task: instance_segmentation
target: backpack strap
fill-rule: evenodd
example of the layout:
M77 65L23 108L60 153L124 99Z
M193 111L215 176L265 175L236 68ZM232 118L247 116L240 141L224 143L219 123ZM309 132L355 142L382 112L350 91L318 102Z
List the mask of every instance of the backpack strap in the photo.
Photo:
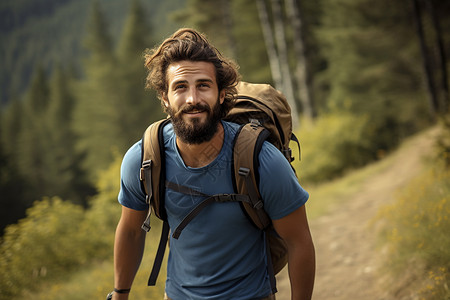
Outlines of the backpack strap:
M221 194L209 195L201 192L179 184L167 181L166 182L166 187L183 194L197 196L202 196L206 198L195 206L184 218L174 231L172 237L178 239L183 229L201 212L203 208L215 202L244 202L251 203L249 198L247 195L235 194Z
M233 161L235 190L240 194L249 195L250 203L242 202L244 211L254 224L259 228L264 231L266 244L266 248L267 266L271 288L273 293L277 293L276 280L275 275L283 268L287 261L287 252L278 251L283 258L283 260L278 259L271 250L272 241L275 239L280 243L284 243L281 238L276 232L270 218L264 209L262 199L258 189L259 175L258 171L259 163L259 154L263 144L270 134L268 130L256 123L249 123L242 126L239 133L237 134L233 150ZM278 261L277 266L273 265L274 261Z
M140 173L140 179L146 195L146 201L154 211L156 216L166 222L167 218L166 213L164 208L165 170L162 166L165 166L165 156L160 153L164 153L163 134L163 127L171 120L167 119L163 119L150 125L145 132L142 141L141 151L142 161ZM144 231L150 231L150 219L151 211L149 208L149 213L143 226Z
M259 229L264 229L271 225L271 221L264 209L258 186L259 178L258 170L259 162L258 155L264 142L271 133L263 127L253 123L249 123L242 126L235 139L233 151L233 181L235 185L235 191L239 194L249 195L251 203L243 202L243 206L248 216L251 220Z
M154 262L148 282L148 286L154 286L158 277L164 256L170 229L167 220L166 213L164 207L165 203L164 199L165 185L164 186L165 178L165 162L163 136L163 127L171 120L165 119L150 125L145 132L142 139L140 179L146 195L146 201L149 206L148 214L141 228L147 232L151 229L150 222L151 213L153 209L156 216L163 220L163 224L160 241L155 258Z

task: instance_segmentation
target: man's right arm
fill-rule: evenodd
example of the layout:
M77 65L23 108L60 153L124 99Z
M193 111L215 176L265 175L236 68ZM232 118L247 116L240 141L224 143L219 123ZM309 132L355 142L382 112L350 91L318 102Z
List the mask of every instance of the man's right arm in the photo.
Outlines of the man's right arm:
M146 232L140 228L147 215L147 211L141 211L135 210L122 206L122 214L116 230L114 249L114 284L116 289L126 289L131 288L132 283L141 262L145 244L145 240ZM128 294L122 294L114 293L112 299L117 300L128 299Z

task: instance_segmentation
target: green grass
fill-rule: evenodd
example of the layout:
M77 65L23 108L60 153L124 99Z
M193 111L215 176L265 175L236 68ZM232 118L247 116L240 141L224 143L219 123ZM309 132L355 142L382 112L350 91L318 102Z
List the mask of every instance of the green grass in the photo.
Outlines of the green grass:
M433 300L450 299L450 234L450 171L447 171L436 165L416 178L406 187L399 192L394 203L381 209L375 221L382 223L382 229L379 237L380 243L388 252L382 271L394 278L401 278L401 280L392 280L393 284L387 285L393 294L408 288L419 299L428 299Z

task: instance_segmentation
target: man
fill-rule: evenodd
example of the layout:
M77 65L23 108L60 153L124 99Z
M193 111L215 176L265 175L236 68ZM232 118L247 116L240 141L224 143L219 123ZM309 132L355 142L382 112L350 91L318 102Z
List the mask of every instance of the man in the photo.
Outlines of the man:
M171 122L164 127L164 143L166 162L166 179L208 194L233 193L231 170L232 158L232 143L239 126L221 120L232 107L239 77L236 66L217 51L202 34L190 29L180 29L153 51L146 54L146 66L149 71L146 84L158 92L164 109L170 116ZM174 300L201 299L273 299L266 261L264 234L250 222L237 202L212 203L190 222L178 239L171 238L166 285L166 298ZM260 192L264 201L264 208L272 220L277 233L287 242L289 256L288 263L292 294L292 299L311 299L315 269L315 256L304 205L308 198L307 192L303 190L285 157L271 143L265 142L259 156ZM122 214L116 232L114 252L115 272L115 289L121 291L113 293L113 299L126 299L143 254L145 233L141 228L149 209L139 179L141 152L141 140L131 147L124 157L121 170L121 188L118 201L123 205ZM177 228L182 219L204 198L185 194L167 188L165 192L165 207L171 229Z

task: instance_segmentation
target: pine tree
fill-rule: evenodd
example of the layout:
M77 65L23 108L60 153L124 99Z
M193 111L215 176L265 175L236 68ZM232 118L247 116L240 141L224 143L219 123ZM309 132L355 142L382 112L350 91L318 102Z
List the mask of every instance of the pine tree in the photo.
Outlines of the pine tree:
M18 101L14 101L7 109L5 114L3 111L0 115L0 123L2 127L0 131L0 193L1 197L0 202L0 236L3 236L3 231L7 225L14 223L19 219L25 217L25 210L31 205L25 201L24 193L26 185L23 178L18 174L15 159L13 159L12 151L16 149L16 136L8 134L6 138L6 133L12 129L14 125L12 121L14 121L9 113L13 113L20 104ZM7 126L8 130L4 130Z
M88 23L84 46L88 52L83 61L84 77L77 87L74 128L79 137L77 148L84 156L82 166L92 181L100 169L108 166L112 158L112 150L123 144L120 124L122 117L119 109L120 95L117 90L118 83L117 66L117 61L114 54L112 40L108 32L108 26L104 15L98 2L94 2Z
M255 0L231 0L233 21L234 26L233 31L237 45L237 55L236 59L240 67L240 71L244 80L249 82L262 83L271 83L276 86L276 78L272 78L271 74L270 61L267 54L263 35L257 8Z
M19 138L19 134L22 130L23 120L22 120L24 111L22 101L14 97L7 106L2 112L1 135L1 140L2 146L6 155L11 158L14 162L18 161L17 152L16 154Z
M80 203L84 203L84 198L89 191L89 187L85 181L85 177L81 170L81 158L74 148L77 138L73 130L73 126L74 98L70 83L70 79L60 66L56 66L50 84L50 101L45 120L46 129L49 138L46 145L45 162L47 169L47 173L45 178L51 188L45 196L59 196L63 199L68 199Z
M221 0L217 1L187 0L186 3L186 7L172 14L172 18L183 26L187 26L192 27L206 34L215 46L225 55L232 57L235 53L235 43L231 28L232 24L233 23L226 19L230 14L231 5L230 1Z
M393 2L385 0L374 2L366 0L332 0L327 2L322 21L323 25L319 32L322 50L327 60L328 67L325 73L330 89L328 97L328 110L337 111L345 110L360 115L365 115L369 116L370 130L367 134L371 136L375 142L375 147L379 149L389 149L396 145L402 136L412 133L428 122L426 113L427 109L423 89L421 89L420 64L417 64L419 51L413 38L414 32L409 10L403 2ZM389 10L384 9L389 4Z
M154 121L163 117L160 102L157 98L155 92L149 92L144 89L145 76L146 76L142 54L146 48L151 47L153 43L151 37L152 32L150 27L147 23L145 12L141 4L138 0L131 1L130 10L126 19L122 35L119 41L117 52L119 66L116 71L119 77L118 87L120 94L119 108L122 116L120 135L124 138L125 144L118 148L122 151L141 137L143 132L148 125Z
M34 193L35 200L44 195L48 187L45 180L46 172L46 168L44 158L48 137L45 126L43 121L45 112L48 107L49 97L49 92L48 81L42 66L38 65L35 70L30 87L25 97L21 130L19 133L17 149L17 161L19 172L28 182L31 185L27 188Z

